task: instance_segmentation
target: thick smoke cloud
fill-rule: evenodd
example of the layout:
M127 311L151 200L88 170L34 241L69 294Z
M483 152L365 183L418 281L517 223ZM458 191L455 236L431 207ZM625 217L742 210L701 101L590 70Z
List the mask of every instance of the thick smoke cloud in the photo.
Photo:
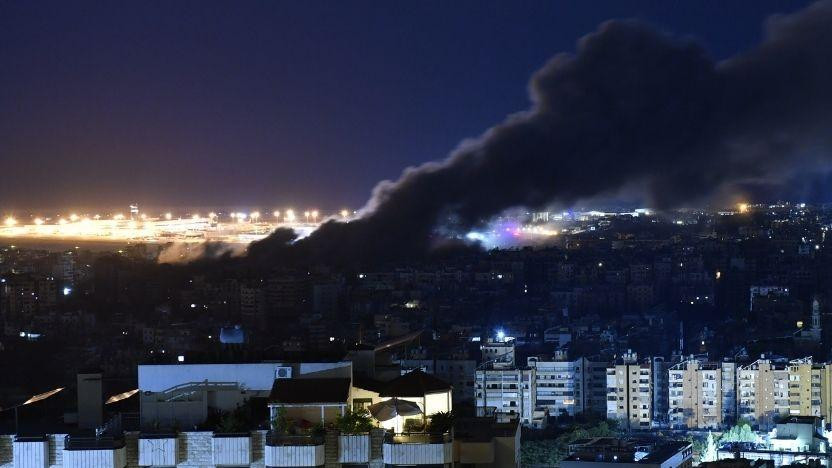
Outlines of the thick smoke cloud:
M553 203L562 205L627 189L638 189L657 208L676 207L709 199L746 182L777 180L793 168L826 164L832 135L832 2L819 2L796 14L768 20L766 39L757 48L720 63L713 62L698 44L670 37L647 25L630 21L610 21L579 41L577 53L556 55L532 77L530 85L531 109L511 116L476 139L464 142L447 159L406 169L398 180L379 183L358 220L348 223L328 222L309 237L293 244L288 254L286 236L279 235L251 247L250 256L274 252L333 262L421 255L435 246L434 228L451 220L459 228L469 228L510 207L538 207Z

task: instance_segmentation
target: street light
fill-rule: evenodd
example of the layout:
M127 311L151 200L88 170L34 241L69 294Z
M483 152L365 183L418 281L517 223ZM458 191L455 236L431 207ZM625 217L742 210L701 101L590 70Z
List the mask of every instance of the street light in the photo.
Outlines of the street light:
M342 209L340 212L341 217L343 218L347 218L349 215L349 211L345 209Z
M4 408L0 409L0 411L15 410L15 433L19 433L18 428L19 424L18 411L20 407L32 404L46 399L64 390L64 387L60 387L55 389L39 394L33 396L28 399L22 403L8 408Z
M304 214L307 224L309 221L310 213L309 211L305 211Z
M273 213L274 218L278 220L279 221L281 212L276 210Z
M126 399L131 397L139 392L139 389L134 389L129 391L128 391L117 394L111 396L105 401L105 405L112 404Z
M313 210L311 213L312 219L313 217L313 222L317 222L317 219L319 215L319 213L317 210Z
M293 210L292 209L288 209L286 212L286 213L285 217L287 221L292 222L295 220L295 214Z

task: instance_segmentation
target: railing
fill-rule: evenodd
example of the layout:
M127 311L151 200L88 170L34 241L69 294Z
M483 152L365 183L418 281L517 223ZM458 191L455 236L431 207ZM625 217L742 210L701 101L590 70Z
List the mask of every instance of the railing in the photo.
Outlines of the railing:
M121 448L125 446L125 440L123 435L80 436L66 435L64 442L64 450L109 450Z
M324 445L324 439L322 436L310 435L293 435L279 434L272 431L269 431L266 436L266 446L309 446Z
M452 437L450 433L436 433L414 432L407 433L385 433L384 443L389 444L439 444L452 442Z

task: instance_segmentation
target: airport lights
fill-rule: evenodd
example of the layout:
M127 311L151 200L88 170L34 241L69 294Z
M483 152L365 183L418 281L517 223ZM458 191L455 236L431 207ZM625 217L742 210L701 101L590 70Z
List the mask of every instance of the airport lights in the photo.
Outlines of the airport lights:
M311 213L312 219L313 217L313 222L317 222L317 219L319 215L319 213L317 210L313 210Z
M286 215L285 217L287 221L292 222L295 220L295 214L293 210L291 209L290 209L286 211Z
M251 213L250 217L252 222L257 222L257 219L258 221L260 217L260 213L257 211L255 211Z
M4 224L9 227L15 226L17 224L17 220L14 217L10 216L5 219Z
M280 217L281 212L277 210L273 212L274 219L275 218L279 223Z
M305 210L304 215L307 223L309 222L310 212Z
M166 220L171 220L172 218L172 214L170 212L166 212L164 216Z
M341 217L346 219L349 215L349 211L345 209L342 209L340 212Z
M39 218L34 218L34 221L33 219L34 224L39 226L44 224L44 220L43 219L38 217Z

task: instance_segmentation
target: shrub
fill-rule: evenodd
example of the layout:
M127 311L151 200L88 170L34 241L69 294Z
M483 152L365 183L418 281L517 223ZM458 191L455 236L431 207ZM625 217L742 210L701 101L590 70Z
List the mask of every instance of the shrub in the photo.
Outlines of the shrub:
M372 419L368 412L365 410L359 410L355 411L347 409L344 415L338 417L335 424L336 428L343 434L360 434L369 432L374 427Z
M440 433L440 434L448 432L453 428L455 417L452 412L438 412L431 415L429 424L428 431L432 433Z

